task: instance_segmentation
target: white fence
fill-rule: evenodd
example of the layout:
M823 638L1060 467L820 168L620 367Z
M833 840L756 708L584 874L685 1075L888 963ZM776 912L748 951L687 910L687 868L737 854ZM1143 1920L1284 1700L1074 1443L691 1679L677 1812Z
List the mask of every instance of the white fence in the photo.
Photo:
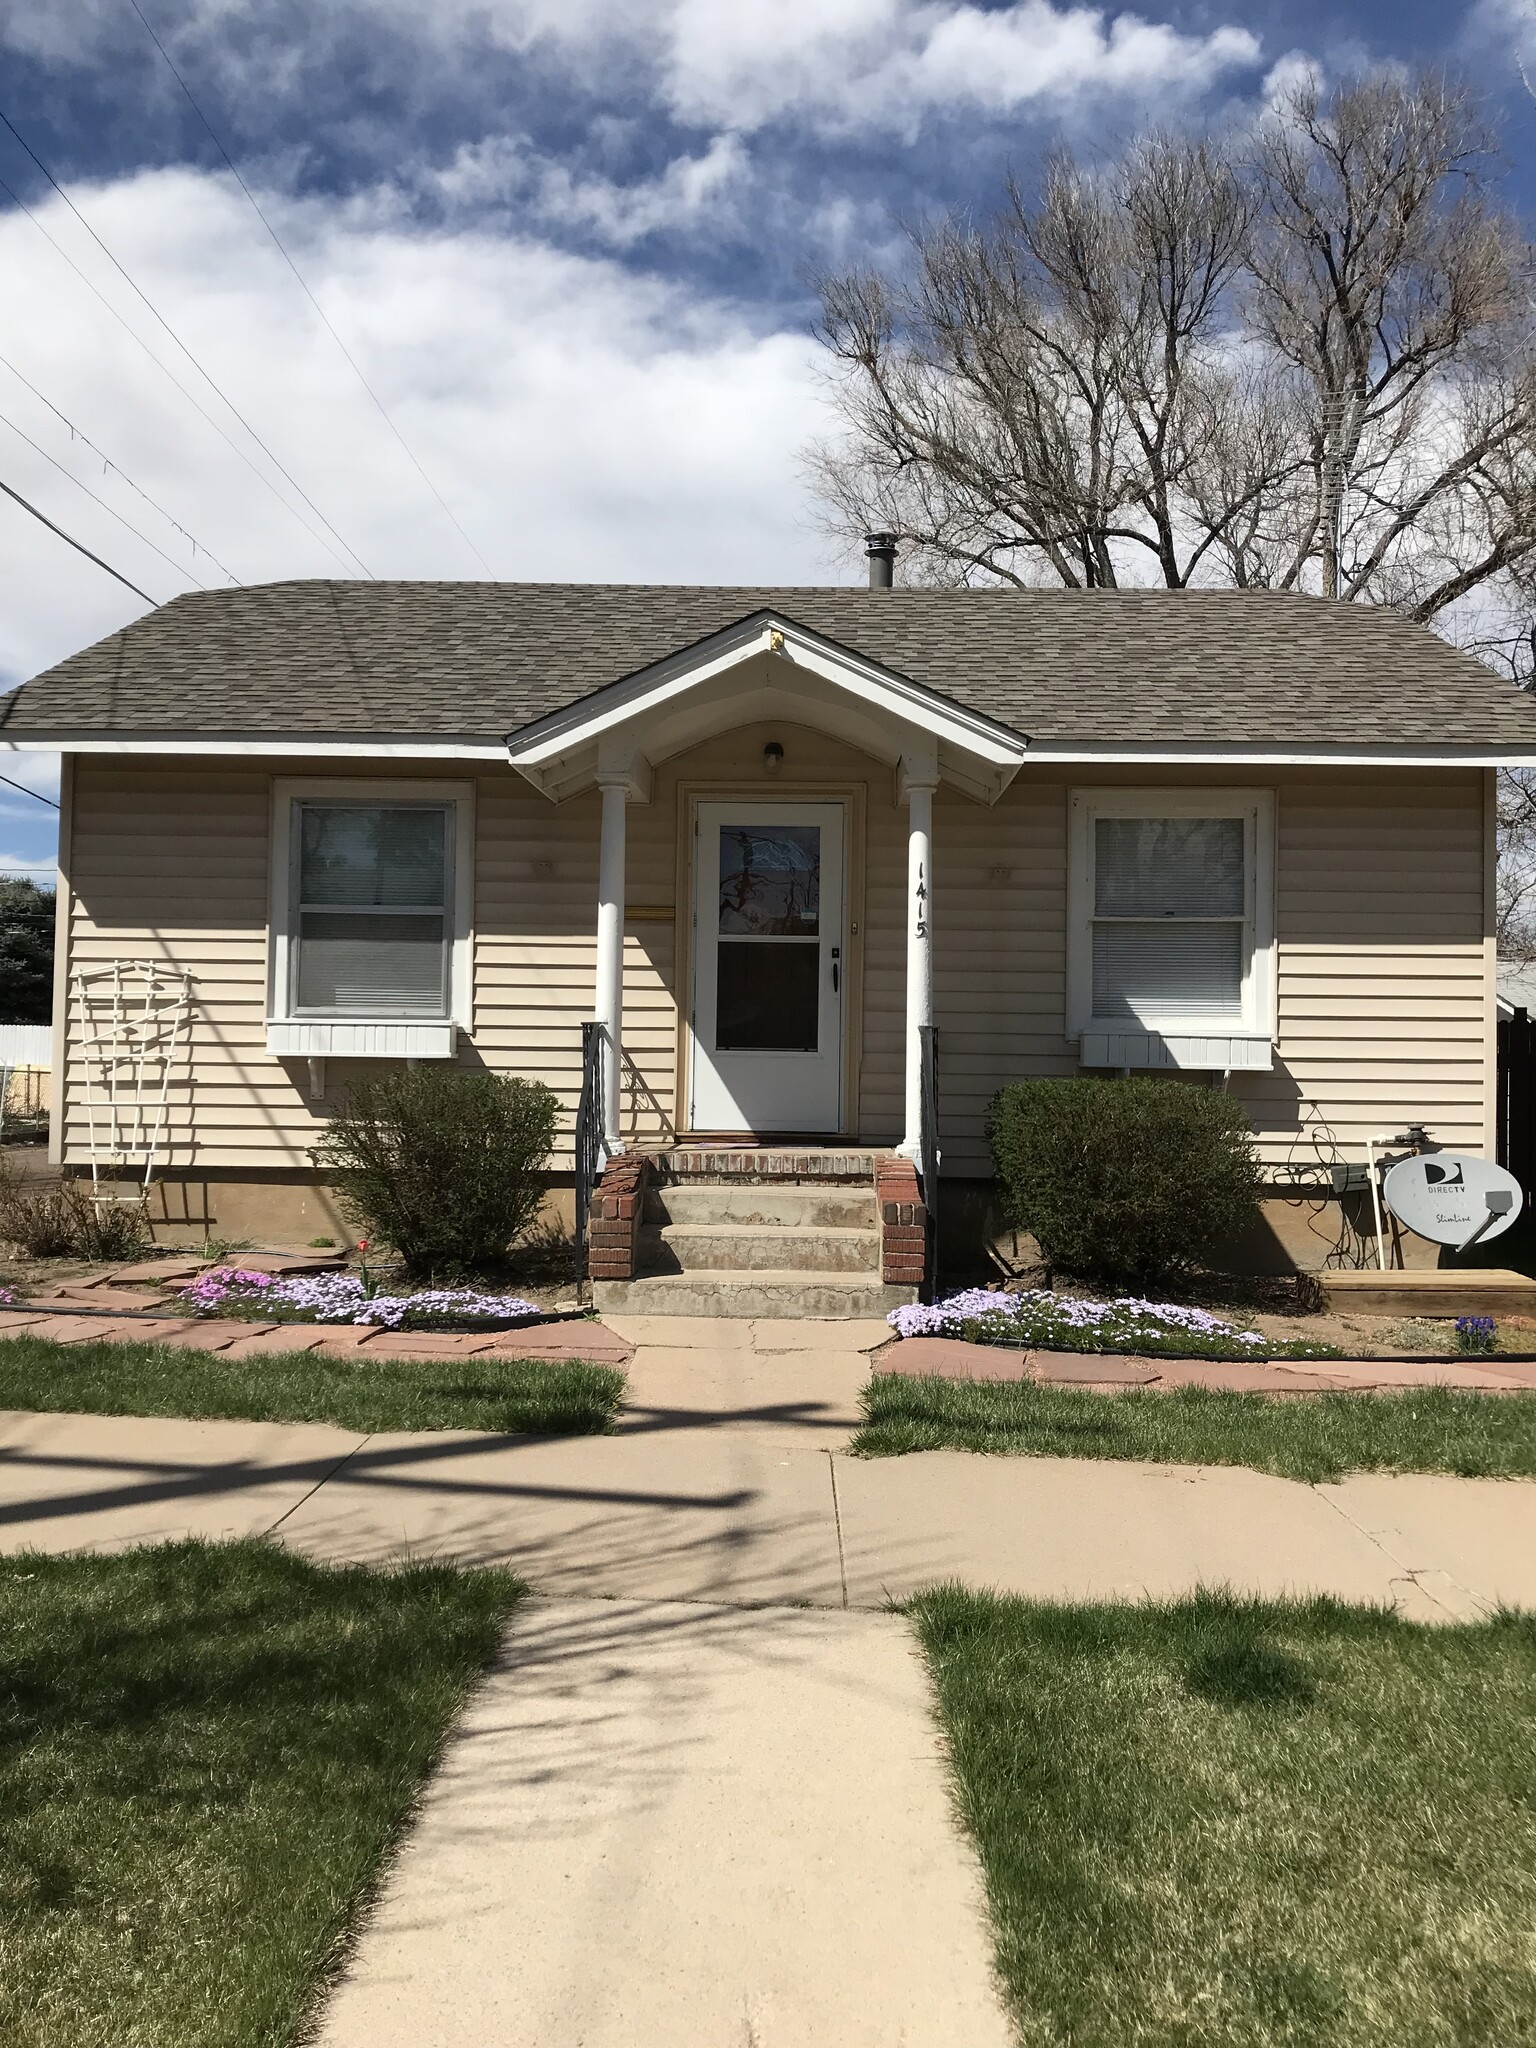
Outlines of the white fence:
M52 1027L48 1025L0 1024L0 1066L11 1068L50 1068L52 1052Z
M48 1025L13 1025L0 1025L0 1125L6 1115L31 1121L46 1115L51 1108L52 1082L51 1070L52 1030Z

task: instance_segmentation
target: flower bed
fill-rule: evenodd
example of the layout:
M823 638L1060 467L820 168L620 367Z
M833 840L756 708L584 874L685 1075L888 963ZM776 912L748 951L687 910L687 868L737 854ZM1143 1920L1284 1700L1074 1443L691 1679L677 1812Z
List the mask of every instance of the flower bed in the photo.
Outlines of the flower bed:
M969 1288L931 1305L908 1305L892 1311L887 1320L902 1337L945 1336L982 1344L1079 1352L1232 1359L1331 1358L1344 1355L1334 1346L1302 1340L1275 1340L1199 1308L1126 1297L1103 1301L1040 1290L1012 1294Z
M248 1269L222 1268L203 1274L181 1297L197 1315L280 1322L379 1325L392 1329L465 1331L509 1329L541 1318L539 1305L517 1296L493 1294L473 1288L417 1290L407 1294L368 1293L358 1276L338 1272L283 1278Z

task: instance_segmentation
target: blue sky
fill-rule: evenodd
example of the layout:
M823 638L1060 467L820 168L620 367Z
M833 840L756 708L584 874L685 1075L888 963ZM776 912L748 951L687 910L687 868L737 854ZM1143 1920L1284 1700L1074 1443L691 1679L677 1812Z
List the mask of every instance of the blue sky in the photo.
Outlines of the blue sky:
M1509 197L1536 210L1536 110L1517 67L1536 52L1536 8L1518 0L1354 5L1208 0L1121 13L1034 0L341 0L138 0L389 413L474 545L467 546L377 412L232 180L129 0L10 0L0 17L0 106L188 351L184 354L8 134L0 130L0 176L36 218L0 190L0 475L159 601L194 584L347 573L498 576L723 581L835 581L856 572L819 528L801 458L829 418L808 326L814 270L894 249L897 219L950 208L988 209L1009 169L1024 176L1055 141L1098 151L1149 123L1245 123L1295 65L1337 76L1371 63L1451 64L1484 88L1503 117ZM124 623L143 603L8 505L1 511L0 687ZM0 789L0 871L49 858L52 814ZM47 787L45 762L16 770Z

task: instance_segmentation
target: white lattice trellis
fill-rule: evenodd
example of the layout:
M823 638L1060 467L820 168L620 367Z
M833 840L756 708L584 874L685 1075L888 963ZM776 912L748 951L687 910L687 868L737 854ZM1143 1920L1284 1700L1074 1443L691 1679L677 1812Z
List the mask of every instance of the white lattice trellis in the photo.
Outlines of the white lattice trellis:
M74 1021L75 1053L83 1065L94 1198L101 1200L101 1179L140 1178L142 1194L149 1189L164 1146L170 1088L175 1070L188 1048L191 1004L191 973L148 961L119 960L71 974L71 1008Z

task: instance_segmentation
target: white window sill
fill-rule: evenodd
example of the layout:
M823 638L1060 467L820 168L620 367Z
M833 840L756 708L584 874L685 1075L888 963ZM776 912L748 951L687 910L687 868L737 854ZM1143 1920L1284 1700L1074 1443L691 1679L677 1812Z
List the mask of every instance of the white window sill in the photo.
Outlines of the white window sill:
M454 1021L369 1019L365 1020L305 1019L292 1020L268 1019L266 1029L268 1054L280 1057L316 1058L337 1057L430 1059L450 1059L455 1056L458 1026Z
M1080 1042L1080 1065L1097 1068L1170 1069L1197 1071L1268 1071L1274 1066L1274 1049L1271 1035L1239 1031L1222 1033L1168 1032L1110 1027L1083 1029Z

